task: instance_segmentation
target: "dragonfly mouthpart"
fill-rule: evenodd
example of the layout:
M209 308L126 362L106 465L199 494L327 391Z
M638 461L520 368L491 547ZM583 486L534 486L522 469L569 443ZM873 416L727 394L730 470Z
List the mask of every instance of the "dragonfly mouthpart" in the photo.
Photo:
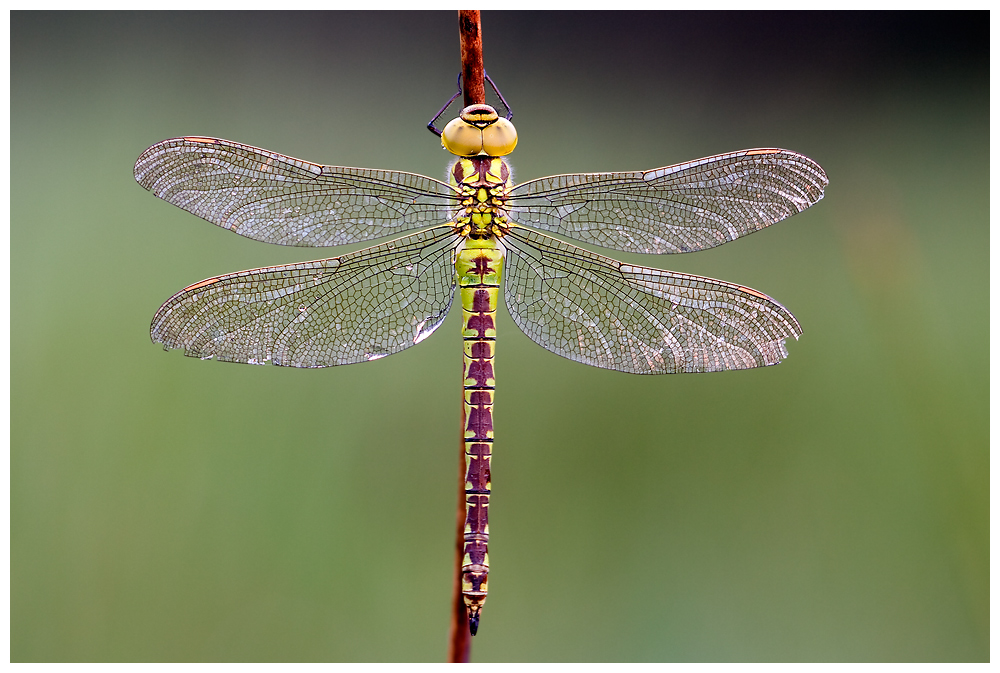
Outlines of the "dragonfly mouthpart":
M460 113L460 119L469 124L482 128L494 123L500 118L496 111L492 106L485 104L476 104L465 107Z

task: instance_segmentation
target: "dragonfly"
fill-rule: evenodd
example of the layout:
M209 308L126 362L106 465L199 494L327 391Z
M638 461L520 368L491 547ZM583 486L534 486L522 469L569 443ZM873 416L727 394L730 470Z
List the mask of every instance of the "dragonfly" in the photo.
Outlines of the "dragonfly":
M388 242L327 259L248 270L201 280L175 294L155 313L150 330L152 341L198 358L251 364L314 368L373 361L419 344L444 322L457 291L462 311L466 461L464 550L461 580L470 633L476 635L488 588L488 554L497 308L501 292L514 323L533 341L557 355L593 366L637 375L748 369L778 364L787 354L784 340L801 336L801 326L786 308L760 291L729 282L624 263L568 243L561 238L618 251L651 254L684 253L712 248L757 231L808 208L822 198L829 179L818 163L796 152L774 148L750 149L644 171L554 175L514 185L506 159L518 142L514 125L490 105L469 105L440 132L442 145L452 156L447 182L407 172L322 165L223 139L191 136L165 140L145 149L133 167L136 181L156 196L214 224L251 239L279 245L314 247L337 246L397 236Z

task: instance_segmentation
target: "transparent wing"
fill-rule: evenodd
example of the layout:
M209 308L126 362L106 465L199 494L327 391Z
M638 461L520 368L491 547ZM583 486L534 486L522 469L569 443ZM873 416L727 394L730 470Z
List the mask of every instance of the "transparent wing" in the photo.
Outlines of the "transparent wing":
M457 203L456 191L445 183L424 176L402 172L318 165L231 141L210 138L191 137L166 140L149 147L138 159L134 169L135 180L154 195L224 228L259 241L291 246L326 247L371 240L446 222Z
M776 364L787 356L783 339L801 335L799 323L783 306L755 290L718 280L625 264L522 228L513 229L502 239L507 250L505 300L515 322L530 339L558 355L594 366L631 373L652 374L744 369Z
M183 348L188 356L235 362L303 367L323 367L378 359L421 342L443 322L450 306L456 281L452 255L458 239L449 227L439 227L336 258L245 271L205 280L177 293L159 309L151 324L151 339L169 348Z
M828 182L824 169L806 156L782 149L750 149L642 172L601 173L560 175L529 181L513 188L509 196L510 217L516 222L605 248L642 253L676 253L711 248L763 228L799 212L819 201Z

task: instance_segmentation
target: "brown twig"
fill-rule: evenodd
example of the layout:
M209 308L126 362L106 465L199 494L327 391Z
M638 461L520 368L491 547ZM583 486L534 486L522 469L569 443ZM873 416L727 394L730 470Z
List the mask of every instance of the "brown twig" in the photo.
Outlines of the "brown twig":
M485 103L485 89L480 14L479 10L459 10L459 26L463 81L463 94L465 106Z
M468 622L468 614L462 595L462 566L465 542L464 538L466 513L466 477L465 432L466 419L464 389L464 383L463 388L459 449L459 478L457 518L455 577L453 592L453 608L450 628L448 662L453 663L469 663L471 640ZM459 10L459 29L462 64L463 96L464 106L485 103L485 89L480 14L479 10ZM463 382L465 377L463 358Z
M468 617L461 590L462 568L464 545L464 531L466 515L465 506L466 459L465 454L465 432L466 417L464 391L463 385L461 404L461 412L459 464L459 497L458 501L455 576L453 588L453 607L450 627L448 663L468 663L470 658L471 638L468 626ZM462 372L464 377L464 361L463 359Z

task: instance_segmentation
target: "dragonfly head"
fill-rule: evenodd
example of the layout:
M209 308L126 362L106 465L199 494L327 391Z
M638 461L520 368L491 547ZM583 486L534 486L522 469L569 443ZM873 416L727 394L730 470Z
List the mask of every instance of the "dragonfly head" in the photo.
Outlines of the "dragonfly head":
M516 130L510 121L499 116L493 107L483 104L469 106L463 109L458 117L447 124L442 133L442 145L450 152L458 156L467 157L482 155L497 157L510 154L517 145L517 135Z

